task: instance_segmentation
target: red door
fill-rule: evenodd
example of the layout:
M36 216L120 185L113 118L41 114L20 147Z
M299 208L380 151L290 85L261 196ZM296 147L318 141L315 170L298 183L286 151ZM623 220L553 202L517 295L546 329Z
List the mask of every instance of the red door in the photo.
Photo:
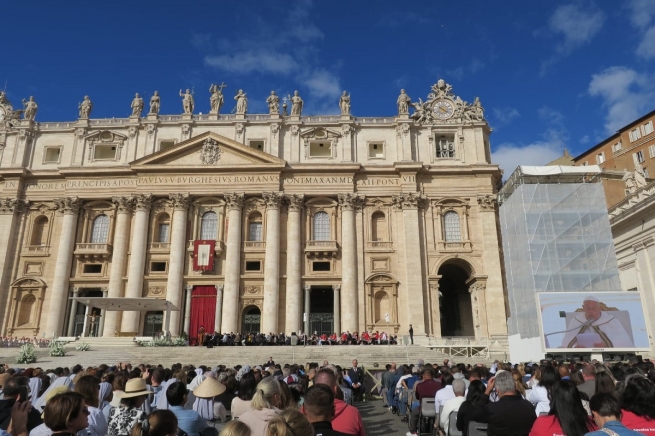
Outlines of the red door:
M198 333L203 326L206 334L212 334L214 330L217 291L215 286L194 286L191 297L190 332L188 332L190 345L196 345L198 342Z

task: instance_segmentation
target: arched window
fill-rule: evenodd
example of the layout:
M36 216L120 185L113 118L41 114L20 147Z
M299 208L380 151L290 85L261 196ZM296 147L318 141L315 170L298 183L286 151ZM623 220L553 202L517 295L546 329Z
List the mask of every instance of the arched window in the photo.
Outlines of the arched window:
M40 216L35 219L32 232L31 239L31 245L46 245L47 241L48 227L49 221L47 217L43 216Z
M200 239L205 240L217 240L217 232L218 218L216 213L212 211L204 213L201 220Z
M263 241L262 219L262 215L259 213L254 213L249 216L248 235L248 241Z
M444 214L444 218L445 242L461 242L461 229L459 215L453 211L449 211Z
M380 211L373 213L371 220L371 241L388 241L388 229L385 214Z
M90 243L97 243L102 244L107 243L108 236L109 230L109 217L103 214L96 217L93 222L92 226L91 239Z
M157 233L155 242L166 243L170 243L170 218L168 214L163 213L158 216L157 221Z
M21 302L17 321L16 323L17 327L23 326L29 324L31 318L32 310L36 299L33 294L29 294L24 296Z
M330 240L330 219L328 213L321 211L315 214L313 218L313 239L319 241L323 241Z

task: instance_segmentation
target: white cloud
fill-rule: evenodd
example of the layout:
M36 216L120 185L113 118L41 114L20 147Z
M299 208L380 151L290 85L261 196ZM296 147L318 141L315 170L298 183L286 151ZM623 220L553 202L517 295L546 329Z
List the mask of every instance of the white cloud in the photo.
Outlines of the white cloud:
M509 107L505 107L503 108L494 108L493 110L494 116L499 122L503 124L507 124L511 122L515 118L521 116L517 109Z
M574 4L562 5L557 8L549 20L549 27L553 32L562 34L565 37L563 43L556 48L563 54L567 54L587 43L601 30L605 20L605 14L592 5L585 9L581 3L575 3Z
M651 59L655 58L655 26L648 29L644 34L642 40L637 49L636 52L638 55L646 59Z
M592 79L589 85L588 91L590 95L601 97L603 101L603 106L608 109L605 121L606 132L610 134L639 117L645 112L650 101L655 97L652 86L648 77L629 68L621 66L616 66L605 69L601 73L592 75Z
M482 60L478 58L473 58L467 66L460 66L451 70L446 70L446 76L454 78L460 82L467 74L473 74L479 71L483 70L486 65Z
M655 16L655 2L652 0L629 0L626 5L630 11L630 18L634 27L641 30L645 30L649 25L651 21Z
M311 96L319 98L331 98L335 99L335 106L342 91L338 77L327 70L318 69L310 72L307 76L302 79L302 83L306 86Z
M544 165L560 157L563 153L563 143L557 141L553 142L547 141L538 141L524 146L511 143L501 144L492 154L492 163L498 164L504 172L503 178L507 179L518 166L523 165L535 165L539 166Z
M288 75L299 66L297 62L290 54L267 51L248 51L233 54L211 55L206 56L204 60L205 64L213 67L218 70L233 73L246 74L256 72Z
M579 141L580 144L586 144L590 142L590 138L589 135L584 135Z

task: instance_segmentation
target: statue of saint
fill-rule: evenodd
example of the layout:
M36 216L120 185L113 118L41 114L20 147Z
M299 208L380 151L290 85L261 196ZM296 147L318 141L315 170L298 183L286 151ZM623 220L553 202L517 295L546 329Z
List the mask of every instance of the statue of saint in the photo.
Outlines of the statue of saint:
M142 98L140 97L138 93L136 93L134 98L131 104L132 112L131 117L134 117L139 118L144 108L144 102Z
M34 121L38 108L38 106L34 100L34 96L30 96L28 100L23 99L22 101L24 109L23 114L25 120Z
M82 119L88 119L90 116L93 106L92 102L89 97L90 96L84 96L84 100L78 105L79 113L79 118Z
M398 115L408 115L409 113L409 104L411 103L411 99L406 93L404 89L401 89L401 92L397 100L398 111Z
M340 98L339 102L339 106L341 111L341 115L350 115L350 103L351 99L350 94L349 94L344 90L342 95Z
M279 115L279 98L275 93L275 91L271 91L271 95L267 98L266 102L268 105L269 110L269 114L274 115Z
M218 85L212 84L209 89L211 94L210 101L210 114L218 114L220 111L224 103L224 98L222 90L225 86L224 84Z
M158 93L158 91L154 91L154 93L150 100L150 106L149 115L157 115L159 114L160 106L160 97Z
M194 99L189 89L186 89L186 92L183 94L181 90L179 92L179 96L183 98L182 102L183 106L184 114L192 114L194 109Z
M295 93L291 99L292 105L291 112L291 116L301 116L304 103L297 90L293 92Z
M233 98L237 101L236 108L236 114L240 114L245 115L247 112L247 94L242 91L244 90L240 89L239 89L235 97Z

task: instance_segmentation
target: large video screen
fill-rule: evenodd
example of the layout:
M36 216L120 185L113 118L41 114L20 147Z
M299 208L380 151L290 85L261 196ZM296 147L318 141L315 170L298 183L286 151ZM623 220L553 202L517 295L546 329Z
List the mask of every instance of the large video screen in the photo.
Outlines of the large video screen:
M546 352L579 351L631 351L649 349L648 334L640 294L636 292L598 292L594 294L574 292L538 293L538 302L545 348Z

